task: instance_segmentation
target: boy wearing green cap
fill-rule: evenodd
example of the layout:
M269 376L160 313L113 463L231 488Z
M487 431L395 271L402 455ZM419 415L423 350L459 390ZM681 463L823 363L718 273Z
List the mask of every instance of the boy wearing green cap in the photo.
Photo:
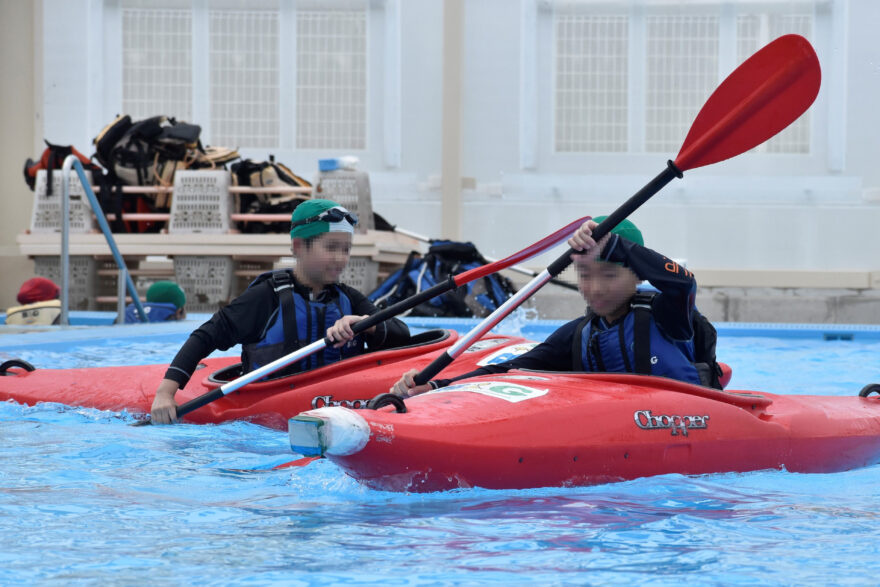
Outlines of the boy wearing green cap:
M186 384L200 361L215 349L225 350L237 344L242 344L242 370L247 373L327 336L335 344L275 373L272 377L308 370L365 352L365 345L370 351L405 345L409 340L409 331L404 323L396 319L387 320L354 337L351 326L378 310L361 292L337 282L349 259L356 217L333 201L313 198L298 205L291 216L291 249L296 261L294 269L268 272L260 276L240 295L192 333L171 364L157 390L151 410L151 422L163 424L176 421L175 392Z
M186 295L176 282L163 280L153 283L147 291L146 296L146 302L142 305L149 322L158 322L184 319L186 315L185 307ZM132 302L125 309L125 323L136 323L141 322L135 306Z
M583 224L567 243L574 249L584 253L573 256L581 292L588 304L588 313L561 326L542 343L520 356L502 363L486 366L452 379L436 380L417 387L413 380L416 370L409 371L391 388L391 392L403 397L446 386L456 381L474 376L502 373L512 369L559 371L638 373L664 376L700 385L720 387L714 355L705 363L695 361L693 320L695 313L696 282L692 273L666 257L644 246L641 233L631 221L624 220L597 244L592 237L592 232L605 217L598 217ZM637 288L646 279L657 292L640 292Z

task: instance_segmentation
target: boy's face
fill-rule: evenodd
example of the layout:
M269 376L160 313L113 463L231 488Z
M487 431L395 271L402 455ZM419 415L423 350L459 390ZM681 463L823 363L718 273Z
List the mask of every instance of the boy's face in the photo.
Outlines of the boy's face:
M635 294L639 279L631 269L616 264L599 261L590 255L580 255L575 257L575 266L578 272L579 288L592 311L610 322L614 321L625 315L629 308L629 300Z
M320 234L308 245L304 239L292 239L292 250L297 262L297 272L299 276L307 281L306 285L317 288L337 282L349 259L352 243L352 235L344 232L334 232Z

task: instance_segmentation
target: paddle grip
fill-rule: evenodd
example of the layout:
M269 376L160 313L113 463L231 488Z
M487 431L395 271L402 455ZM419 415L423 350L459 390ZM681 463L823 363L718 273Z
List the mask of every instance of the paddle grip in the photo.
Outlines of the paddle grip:
M420 372L414 376L414 380L417 386L427 383L436 375L451 363L455 359L446 352L444 352Z
M352 325L352 331L356 335L388 319L398 315L420 304L440 295L457 287L452 275L447 280L437 284L412 296L383 309Z
M668 160L666 168L598 225L592 234L592 238L597 242L612 231L619 223L631 214L676 177L680 178L684 175L676 166L672 160ZM556 277L572 263L572 254L580 254L581 251L570 249L548 266L547 270L551 277Z

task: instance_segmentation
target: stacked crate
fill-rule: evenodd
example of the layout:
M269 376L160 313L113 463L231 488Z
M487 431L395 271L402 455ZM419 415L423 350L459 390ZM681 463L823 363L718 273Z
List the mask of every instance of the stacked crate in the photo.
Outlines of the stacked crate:
M273 268L290 267L289 241L286 234L237 234L232 216L234 211L229 172L225 170L180 170L175 174L171 209L163 221L167 221L167 232L117 234L115 239L130 271L138 294L142 299L151 284L160 279L175 279L187 294L189 312L213 312L241 293L256 276ZM368 174L356 171L337 170L318 174L311 196L335 200L359 216L351 259L340 280L367 294L375 288L382 271L387 273L389 264L402 263L408 252L407 246L396 243L393 234L373 231L373 217ZM95 221L77 176L71 175L71 258L70 309L112 309L116 304L118 272ZM61 172L54 173L52 195L48 195L46 172L42 170L37 176L36 193L30 230L16 237L22 252L34 259L37 273L60 283L60 239L55 235L61 231ZM145 188L131 187L125 193L142 193Z
M35 198L31 217L30 232L34 234L62 233L62 183L63 175L61 170L53 170L50 190L47 170L38 170L35 184ZM73 310L95 310L95 298L96 265L93 257L85 256L71 256L69 260L69 308ZM96 223L86 198L84 189L76 171L71 171L69 185L70 200L69 215L69 234L86 233L96 230ZM35 257L35 274L51 280L60 286L62 282L60 256ZM91 171L85 171L86 176L91 182Z

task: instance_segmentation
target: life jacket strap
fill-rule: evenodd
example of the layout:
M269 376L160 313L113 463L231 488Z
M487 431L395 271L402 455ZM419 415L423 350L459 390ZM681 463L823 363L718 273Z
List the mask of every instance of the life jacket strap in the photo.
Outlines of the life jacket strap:
M641 374L651 374L651 355L650 332L652 301L655 294L648 292L637 292L631 301L631 307L634 313L633 336L633 350L635 366L633 373ZM624 349L623 355L625 359L627 355Z
M287 270L281 271L273 272L271 276L272 286L276 294L287 289L290 289L294 287L293 279Z
M273 272L270 279L272 287L278 300L279 308L281 316L277 319L282 319L282 324L284 336L284 345L283 355L288 355L301 347L298 334L295 299L292 294L286 292L282 296L282 292L293 289L294 285L292 277L288 270Z

